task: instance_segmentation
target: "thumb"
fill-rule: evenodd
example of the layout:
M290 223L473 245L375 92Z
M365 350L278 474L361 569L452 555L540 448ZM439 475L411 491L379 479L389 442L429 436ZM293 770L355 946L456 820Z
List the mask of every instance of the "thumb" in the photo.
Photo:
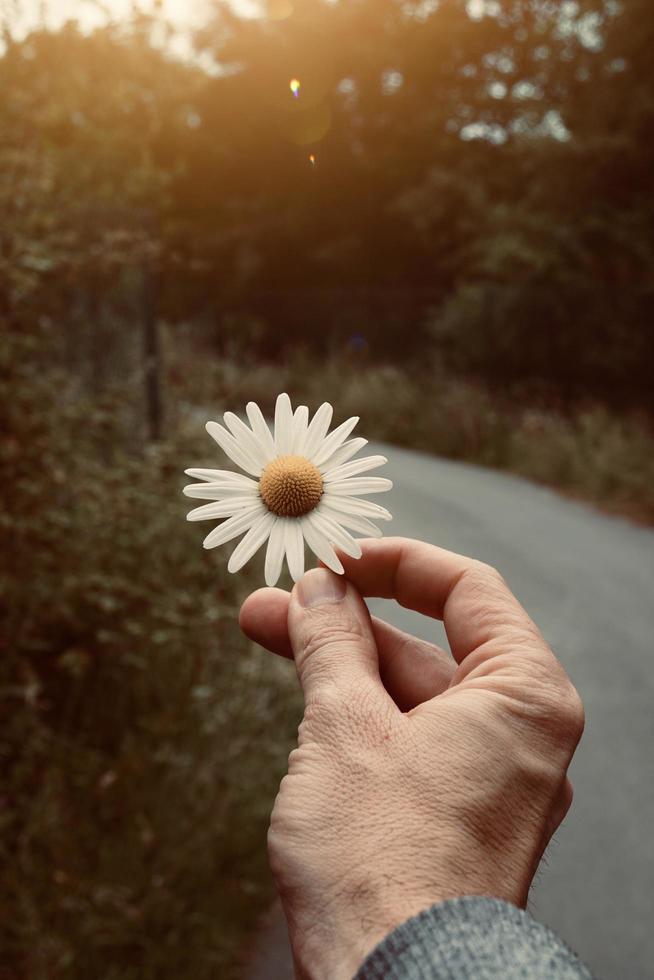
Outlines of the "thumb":
M304 693L305 703L336 696L339 703L345 703L353 697L360 699L360 695L386 697L379 673L378 655L368 610L359 593L345 578L324 568L317 568L307 572L294 588L290 599L288 615L288 630L299 679Z

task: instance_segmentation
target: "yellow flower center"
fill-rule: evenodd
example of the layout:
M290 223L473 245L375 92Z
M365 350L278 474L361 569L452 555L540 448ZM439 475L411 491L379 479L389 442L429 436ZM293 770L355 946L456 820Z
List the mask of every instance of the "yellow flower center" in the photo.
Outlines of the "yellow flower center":
M279 516L298 517L312 511L319 503L323 490L323 482L321 474L317 467L304 457L293 455L283 455L268 464L261 474L259 485L260 495L268 510Z

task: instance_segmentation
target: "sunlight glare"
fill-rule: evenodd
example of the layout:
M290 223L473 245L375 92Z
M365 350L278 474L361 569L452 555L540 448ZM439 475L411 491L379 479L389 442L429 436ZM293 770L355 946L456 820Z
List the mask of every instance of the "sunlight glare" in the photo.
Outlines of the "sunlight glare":
M68 20L77 21L82 31L90 31L106 23L110 20L119 21L129 18L133 5L131 0L105 0L101 5L85 0L21 0L14 25L20 33L26 32L43 23L50 29L57 29ZM138 6L146 13L160 13L179 29L199 26L206 18L210 11L209 0L161 0L161 4L153 0L147 0Z

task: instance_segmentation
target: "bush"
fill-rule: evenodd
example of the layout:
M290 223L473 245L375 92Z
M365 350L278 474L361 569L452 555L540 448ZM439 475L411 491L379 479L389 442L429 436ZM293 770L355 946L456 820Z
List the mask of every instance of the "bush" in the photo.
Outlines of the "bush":
M3 553L10 558L0 580L6 601L0 690L6 710L0 737L0 764L3 773L0 889L2 905L15 910L0 943L3 976L21 978L210 978L234 976L239 952L269 894L265 848L267 818L296 728L299 708L290 666L251 649L235 626L238 605L253 582L227 575L223 555L203 552L197 526L185 523L186 502L180 495L183 467L206 457L209 446L177 438L135 457L121 448L131 442L116 394L86 402L67 378L41 371L29 341L13 341L3 353L0 397L9 417L0 448L0 474L7 501L0 526Z
M645 416L615 417L600 405L581 410L569 418L538 412L523 412L511 439L511 468L533 479L548 483L609 509L654 524L654 437Z
M565 414L525 396L521 390L508 388L501 394L475 382L456 377L428 363L413 367L370 363L365 356L335 355L321 363L300 352L280 365L250 363L245 374L232 360L199 360L191 356L179 372L178 390L189 402L197 396L216 413L221 409L242 410L248 400L255 399L271 415L278 391L287 390L295 402L305 402L314 408L325 398L334 404L337 422L351 415L362 415L365 436L425 452L511 471L587 500L603 508L654 524L654 435L650 421L644 412L618 415L597 404L582 404Z

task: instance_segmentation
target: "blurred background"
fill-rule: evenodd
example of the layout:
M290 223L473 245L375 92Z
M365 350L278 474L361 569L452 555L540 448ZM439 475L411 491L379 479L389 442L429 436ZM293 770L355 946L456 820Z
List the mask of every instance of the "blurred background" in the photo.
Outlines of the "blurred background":
M301 711L291 666L265 657L242 639L235 624L239 601L261 582L261 563L235 578L227 575L225 552L204 553L180 493L185 465L217 464L203 421L254 398L268 412L282 389L314 408L327 398L339 419L360 414L362 435L409 449L511 472L642 524L654 523L654 141L654 8L649 0L263 0L149 3L0 2L0 412L2 654L0 752L0 976L2 980L238 977L272 891L266 865L264 830Z

